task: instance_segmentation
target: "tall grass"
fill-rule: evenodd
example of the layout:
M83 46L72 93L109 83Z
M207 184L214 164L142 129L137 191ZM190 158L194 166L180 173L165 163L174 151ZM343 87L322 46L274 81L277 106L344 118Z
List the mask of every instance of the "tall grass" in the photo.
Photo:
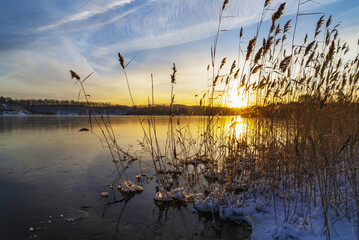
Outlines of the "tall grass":
M150 111L155 105L153 78L151 74L152 92L148 100L149 112L145 120L138 118L144 133L142 145L150 153L157 178L160 195L167 194L167 198L157 198L157 200L173 201L174 195L170 193L177 187L182 187L186 193L195 193L182 199L188 200L194 198L200 203L215 196L217 207L236 207L244 210L250 197L261 200L263 209L272 202L275 222L299 223L303 226L309 226L314 208L320 207L323 215L323 231L328 240L331 236L331 229L335 223L343 219L350 221L356 226L359 240L359 167L358 163L359 149L359 106L358 102L359 78L359 54L353 59L348 59L349 46L339 38L338 24L333 26L332 17L321 16L313 28L314 34L306 35L301 44L297 44L296 33L299 21L308 14L301 13L301 7L309 2L299 0L295 19L282 22L281 17L285 11L286 3L281 3L277 10L272 10L270 0L265 1L255 36L249 38L246 48L242 48L243 29L241 29L238 59L233 61L223 58L217 68L217 49L222 22L229 2L225 0L220 10L217 30L211 50L211 62L206 70L211 74L209 90L200 98L199 104L207 116L202 116L196 132L191 132L191 115L184 124L173 113L174 95L177 67L173 65L170 83L170 108L166 146L160 146L156 129L156 118ZM212 114L211 110L213 106L227 105L231 88L236 89L247 101L246 117L255 117L238 131L238 115L229 120L219 114ZM124 153L117 144L110 124L103 121L102 136L101 140L108 146L113 158ZM119 53L119 60L125 76L132 103L135 107L126 70L125 58ZM124 166L116 164L120 178L126 177ZM269 13L271 15L269 29L263 29L263 23ZM84 96L87 100L83 82L78 79ZM231 65L229 72L225 72L224 67L229 61ZM263 34L268 36L262 40L258 39ZM99 118L92 116L98 125ZM212 213L220 210L212 208ZM72 71L72 76L78 78Z
M285 8L285 2L272 14L268 35L260 46L257 41L263 18L259 21L256 35L249 40L246 51L242 54L245 58L239 74L232 75L235 71L231 69L227 76L230 79L221 86L224 91L231 80L235 82L239 92L245 96L255 115L266 117L257 119L252 131L243 138L227 137L228 151L223 152L222 158L218 159L222 166L231 166L220 170L228 177L228 172L232 167L232 161L239 161L241 184L246 183L248 189L257 196L265 194L268 201L281 199L285 222L291 222L295 212L299 209L304 220L301 224L306 225L311 214L311 206L319 203L323 212L326 238L330 239L330 230L332 223L341 218L346 218L356 223L358 235L358 160L357 155L358 147L359 107L358 103L359 55L352 60L346 57L349 51L348 45L339 39L338 25L332 27L332 17L321 16L315 25L313 39L309 40L306 34L302 45L294 45L295 33L300 16L305 16L300 11L300 6L306 3L299 1L294 31L290 32L291 19L284 23L282 29L279 22ZM287 33L293 35L292 42L288 42ZM268 1L266 1L262 16L268 9ZM337 213L337 216L330 216L331 210ZM214 81L213 88L219 87L216 83L217 76ZM237 183L232 180L225 184ZM235 174L229 178L239 177ZM219 69L224 66L223 60ZM288 49L285 45L292 45ZM255 100L250 98L255 95Z

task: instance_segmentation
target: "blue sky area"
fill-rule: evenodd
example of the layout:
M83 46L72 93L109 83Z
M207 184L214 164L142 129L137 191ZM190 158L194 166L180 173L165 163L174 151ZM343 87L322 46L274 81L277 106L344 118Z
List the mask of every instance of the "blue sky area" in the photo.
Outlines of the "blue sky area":
M157 103L168 103L169 96L171 67L173 62L177 64L178 72L176 91L176 103L195 104L194 95L204 90L207 83L206 67L210 62L210 49L217 26L219 11L222 5L223 0L60 0L0 0L0 95L15 98L38 98L77 99L78 87L74 87L69 75L70 68L83 77L95 70L95 74L87 81L87 87L93 101L109 101L122 104L130 104L124 77L117 59L117 52L120 51L126 59L137 56L127 68L136 103L144 104L150 92L150 73L154 74ZM264 4L264 0L230 0L225 15L230 17L224 19L223 29L231 30L220 35L218 51L218 59L226 55L231 63L238 54L238 35L240 27L244 27L244 39L252 38ZM356 42L359 36L359 0L315 0L302 5L301 12L319 12L326 14L326 18L333 14L333 23L341 22L340 29L341 37L349 43L355 54L357 50ZM296 41L301 42L305 32L312 34L318 19L321 15L300 17L298 24L298 31ZM283 21L293 17L296 10L297 0L288 0ZM274 0L271 8L276 9L283 1Z

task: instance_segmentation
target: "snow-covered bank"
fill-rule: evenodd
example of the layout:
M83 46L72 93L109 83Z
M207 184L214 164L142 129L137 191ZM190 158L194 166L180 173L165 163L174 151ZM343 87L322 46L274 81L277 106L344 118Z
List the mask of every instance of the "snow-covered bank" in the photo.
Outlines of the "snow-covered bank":
M319 203L316 204L316 208L312 203L311 215L305 220L299 208L291 212L290 213L290 221L285 221L284 213L284 208L280 198L276 197L276 215L274 209L274 202L272 199L268 204L264 198L256 201L252 198L247 201L246 206L243 211L243 216L252 225L253 233L251 237L256 240L267 239L276 239L280 240L289 239L326 239L324 232L324 218L322 210ZM356 239L356 225L346 218L342 218L342 216L334 211L330 211L331 218L330 229L330 239L348 239L346 240ZM304 208L308 208L307 204L302 203Z
M252 191L243 192L239 194L229 193L222 189L212 186L210 194L205 197L196 198L194 205L195 210L201 212L206 212L219 215L222 220L228 219L235 221L245 219L252 227L252 232L251 239L255 240L270 239L276 239L280 240L291 239L326 239L324 231L325 227L324 222L325 220L321 206L321 200L318 195L317 202L312 202L309 207L307 202L298 200L295 193L290 194L291 203L295 202L294 206L288 206L289 200L285 201L276 194L275 197L268 195L254 195ZM340 209L331 208L328 213L329 217L330 239L348 239L346 240L356 239L356 221L355 217L349 218L343 215Z
M7 116L15 116L38 115L56 115L60 116L64 115L66 116L81 115L89 115L89 109L85 107L71 106L27 106L26 108L21 106L4 104L5 103L0 103L0 115ZM91 113L97 115L125 115L128 113L122 110L114 109L109 109L93 108Z
M30 112L25 109L24 109L20 107L11 106L2 103L1 105L0 103L0 115L7 116L25 116L31 114Z

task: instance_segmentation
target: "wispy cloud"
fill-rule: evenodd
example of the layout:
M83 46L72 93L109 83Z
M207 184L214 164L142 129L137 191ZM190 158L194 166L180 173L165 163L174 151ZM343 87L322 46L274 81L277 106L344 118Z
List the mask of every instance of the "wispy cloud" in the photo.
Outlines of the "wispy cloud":
M42 31L49 30L62 25L87 19L97 15L103 14L118 7L132 2L134 0L116 0L118 1L113 1L104 5L102 5L102 0L98 2L101 3L96 5L90 9L71 15L66 18L54 23L44 26L39 27L37 31Z
M108 38L104 39L93 37L97 40L98 47L93 53L98 56L101 54L105 55L116 49L129 52L171 46L207 38L215 34L218 22L219 11L222 1L194 0L174 0L170 1L162 0L153 0L144 7L140 7L131 13L118 18L115 15L116 21L108 20L109 23L115 23L110 26L112 42ZM228 30L250 25L259 20L264 1L241 0L243 1L230 1L230 5L225 14L226 18L223 22L223 29ZM287 14L293 14L296 10L296 4L289 3L285 12ZM303 11L321 6L309 3L303 6ZM281 3L278 1L274 1L273 10ZM322 1L320 2L327 4L338 0ZM270 18L271 12L266 16Z
M222 2L221 0L137 0L88 0L79 4L73 4L62 10L60 15L65 14L62 18L46 25L38 26L35 29L36 38L44 40L49 36L54 37L70 36L73 43L82 42L80 48L87 46L92 48L90 52L99 57L107 54L115 48L129 52L171 46L207 38L215 34ZM223 29L229 30L253 24L259 20L264 0L255 1L251 0L231 1L225 13L226 18L223 22ZM295 1L290 1L287 5L286 14L290 14L296 11ZM301 7L309 9L320 6L310 2ZM339 0L317 0L322 4L327 4ZM282 1L273 1L272 8L275 9ZM267 16L271 16L271 11Z
M205 72L207 53L209 56L210 38L216 33L219 11L223 2L222 0L84 0L80 1L66 0L55 0L49 1L35 0L27 3L26 11L16 8L16 3L11 3L14 10L0 10L0 80L1 84L0 95L17 96L22 85L21 94L26 97L26 88L34 88L30 91L42 97L57 95L59 91L70 97L78 95L68 91L68 82L64 81L68 74L68 69L72 68L80 73L87 74L94 70L99 73L98 77L110 84L114 79L121 80L119 67L116 61L116 51L138 56L129 67L133 74L137 85L142 86L148 83L148 72L154 71L159 90L165 88L172 60L178 63L179 70L177 89L190 83L194 92L201 87L200 81L194 83L193 79L206 79ZM264 0L230 0L229 7L226 11L222 29L229 30L237 29L243 26L248 37L252 37L246 27L255 23L259 20ZM323 6L308 2L303 7L303 12L317 11ZM285 14L296 13L296 1L288 1ZM112 96L126 95L120 81L116 81L117 87ZM110 88L102 88L99 80L96 90L105 96L111 92ZM283 0L273 0L272 9L276 9ZM340 0L316 0L325 5ZM220 39L235 45L239 39ZM183 96L189 97L187 89L183 88ZM40 93L35 89L47 89ZM270 18L272 11L266 16ZM143 91L138 96L144 96ZM45 13L40 16L37 12ZM204 69L204 76L200 74ZM229 36L231 32L223 35ZM163 63L157 63L165 59ZM15 17L16 14L22 17Z

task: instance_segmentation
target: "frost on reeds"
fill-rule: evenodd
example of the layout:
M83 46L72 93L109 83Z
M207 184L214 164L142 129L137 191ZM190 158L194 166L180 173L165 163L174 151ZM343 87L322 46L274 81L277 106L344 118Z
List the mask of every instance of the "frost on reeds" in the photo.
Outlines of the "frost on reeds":
M204 212L215 213L219 213L220 209L223 207L228 207L230 206L223 191L221 191L218 187L211 185L207 195L198 195L195 200L194 203L194 208L199 211Z
M139 186L128 180L129 181L123 181L118 187L118 191L121 191L119 192L127 194L134 193L139 193L143 191L143 187Z
M170 174L175 174L179 175L180 174L183 172L184 168L180 166L172 166L174 167L170 167L168 171L169 171Z
M174 201L183 202L193 202L193 201L196 196L195 194L187 194L184 188L183 187L179 187L171 190L169 191L162 187L160 187L156 193L155 197L155 201L160 202L165 202L169 203Z

